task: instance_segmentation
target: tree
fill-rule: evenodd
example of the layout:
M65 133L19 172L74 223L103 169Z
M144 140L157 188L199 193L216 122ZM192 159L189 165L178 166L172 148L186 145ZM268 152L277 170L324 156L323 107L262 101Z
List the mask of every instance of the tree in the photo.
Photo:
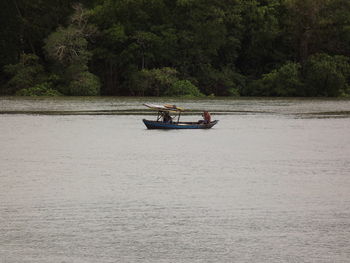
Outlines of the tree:
M253 0L248 0L241 3L242 9L241 13L243 26L240 55L239 56L237 65L243 74L251 77L252 78L256 78L262 74L269 72L276 67L276 64L282 64L288 57L281 44L282 40L282 30L280 20L281 1L275 0L267 0L263 1Z
M336 54L349 55L350 50L349 46L350 42L350 2L346 0L285 0L283 6L285 9L284 22L285 26L284 30L286 36L289 40L290 47L294 50L296 59L301 62L306 61L309 56L313 54L325 52L334 55Z
M170 88L167 89L164 93L165 96L173 96L192 97L199 97L204 96L195 85L194 85L188 80L178 80L174 82L173 82Z
M92 12L92 21L98 26L100 33L97 39L93 54L93 67L101 78L104 86L103 94L114 95L129 94L135 90L130 90L128 84L135 75L138 70L162 67L167 66L162 63L158 63L154 60L160 60L162 56L161 48L166 49L168 48L160 44L159 30L158 25L166 25L167 13L167 8L162 0L144 1L140 0L128 1L118 1L106 0L95 6Z
M300 74L301 66L299 63L288 62L278 69L273 70L267 74L263 74L261 79L252 82L245 91L245 95L262 96L297 96L299 91L303 86Z
M33 54L39 57L44 67L47 68L45 59L42 48L44 44L44 39L59 25L65 25L68 16L72 13L72 4L75 0L33 0L29 1L25 0L4 0L0 2L0 85L8 80L2 70L4 65L19 63L22 54ZM7 89L1 92L6 94ZM91 2L86 0L82 1Z
M65 28L60 27L47 38L45 47L48 57L53 60L56 65L56 69L58 73L64 76L67 81L68 88L61 89L61 91L67 95L98 95L100 92L100 83L97 77L88 71L88 63L91 57L91 53L88 49L88 39L96 32L95 28L88 23L88 18L90 14L87 10L83 8L81 4L74 5L75 12L72 16L70 25Z
M191 90L189 82L206 95L212 94L220 96L257 95L286 96L298 95L307 96L335 96L339 94L347 93L348 77L339 67L338 56L350 57L350 0L234 0L230 1L212 0L81 0L86 8L72 0L3 0L0 6L0 93L15 93L17 89L13 79L16 74L9 73L10 67L4 65L20 65L21 54L33 54L37 56L46 78L50 78L48 72L54 72L60 80L52 81L45 81L65 94L140 95L162 96L168 90L175 94L186 86ZM332 73L328 80L334 82L334 90L327 84L322 90L312 84L311 79L316 81L317 73L327 69ZM171 74L166 69L176 70L176 76L168 83L161 77L170 78ZM332 58L315 59L314 54L326 54ZM324 84L323 75L317 80ZM310 83L310 87L304 86L306 80ZM21 86L28 88L29 83ZM72 82L79 86L75 89ZM24 66L29 70L32 66ZM98 76L100 82L93 75ZM9 81L9 85L3 85Z
M123 88L137 70L169 67L176 68L182 78L191 79L198 83L200 87L208 93L216 92L217 83L213 79L209 80L214 86L208 87L207 77L226 68L235 71L234 61L238 56L239 43L238 34L240 27L239 3L235 1L224 2L219 0L211 1L183 1L155 0L146 2L141 0L127 1L117 1L107 0L94 7L93 14L93 20L101 32L98 46L94 51L94 64L99 64L99 74L106 86L106 94L123 94ZM113 28L117 29L115 34L110 34Z
M33 54L22 54L19 63L15 64L6 65L4 68L5 73L9 75L10 78L6 85L7 92L5 93L13 94L22 89L30 88L45 81L46 79L46 75L43 66L39 62L39 57Z
M285 5L288 11L289 16L288 21L289 24L288 27L292 33L292 40L296 53L298 60L302 62L305 61L310 54L316 51L317 46L316 45L319 33L320 23L320 16L321 12L324 7L327 0L286 0Z
M134 74L131 80L130 85L130 89L133 94L140 96L146 96L144 95L153 96L160 96L165 94L178 79L178 73L175 69L166 67L164 68L147 70L147 69L142 70Z
M46 83L48 82L44 83L38 84L31 88L25 88L18 91L16 93L17 96L61 96L62 94L56 90L51 88L51 87L50 83Z
M69 89L68 93L69 95L78 96L94 96L99 94L100 90L100 82L98 77L91 73L87 71L84 71L80 72L76 75L72 79L69 84Z
M325 8L323 9L321 14L322 18L320 22L320 28L322 35L317 41L320 46L322 51L332 55L340 54L343 55L350 56L350 1L344 0L329 0Z
M315 54L308 59L304 67L303 72L305 79L305 88L301 95L306 96L330 96L332 97L349 94L350 62L350 58L342 56L330 56L326 54Z
M175 59L173 57L173 63L178 70L187 78L193 78L197 80L199 86L204 93L209 94L214 93L218 95L222 95L227 91L221 89L223 80L223 74L218 73L229 69L236 73L235 63L239 53L240 43L240 36L242 27L240 13L241 9L238 1L177 1L174 12L176 16L173 22L178 32L178 46Z

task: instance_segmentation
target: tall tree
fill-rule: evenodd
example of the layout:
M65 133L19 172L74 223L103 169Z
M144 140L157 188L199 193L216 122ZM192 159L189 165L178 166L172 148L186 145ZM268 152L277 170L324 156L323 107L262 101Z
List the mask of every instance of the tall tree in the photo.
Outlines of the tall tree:
M326 52L333 54L338 54L349 55L350 33L350 2L346 0L285 0L285 6L287 11L285 32L290 32L289 35L291 42L292 40L291 47L295 50L296 58L303 63L310 55L317 53Z
M66 79L65 87L62 92L67 95L98 95L100 91L100 84L98 79L95 75L88 71L88 63L91 58L91 53L88 49L88 39L92 37L96 32L96 28L88 23L89 11L83 8L82 4L75 4L73 7L75 11L71 17L69 26L64 28L60 27L47 38L45 48L48 56L56 65L56 70L58 74L63 75L63 79Z
M286 60L287 55L283 53L283 48L281 45L282 28L281 30L279 17L281 6L281 1L277 0L267 0L263 1L253 0L249 0L245 1L242 1L242 15L244 30L243 28L242 47L238 62L238 66L244 74L255 78L259 77L261 74L269 72L278 64Z

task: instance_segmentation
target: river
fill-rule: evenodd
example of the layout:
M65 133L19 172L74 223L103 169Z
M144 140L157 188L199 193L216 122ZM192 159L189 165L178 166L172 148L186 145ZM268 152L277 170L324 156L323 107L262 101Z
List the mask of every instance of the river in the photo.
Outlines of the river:
M0 263L47 263L172 262L350 262L350 100L318 99L218 99L184 100L152 98L28 98L0 97ZM202 109L208 109L219 123L210 130L147 130L142 122L143 118L154 118L153 113L143 107L141 103L163 103L171 103L194 110L184 117L185 120L198 120Z

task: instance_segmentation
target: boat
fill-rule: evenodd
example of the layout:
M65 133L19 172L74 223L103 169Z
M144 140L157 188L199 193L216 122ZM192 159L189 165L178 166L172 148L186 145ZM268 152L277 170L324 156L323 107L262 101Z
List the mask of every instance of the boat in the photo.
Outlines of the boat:
M181 122L180 119L181 113L186 110L175 105L167 104L162 105L148 104L142 104L149 108L158 112L157 120L149 120L143 119L143 123L145 124L148 129L209 129L218 123L218 120L210 121L211 122L206 122L202 120L195 122ZM176 115L174 117L170 117L170 114Z

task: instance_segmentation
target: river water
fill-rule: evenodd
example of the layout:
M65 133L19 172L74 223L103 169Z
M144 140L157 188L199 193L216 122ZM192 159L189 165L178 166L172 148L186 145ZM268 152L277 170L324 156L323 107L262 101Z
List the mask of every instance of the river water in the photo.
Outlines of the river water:
M82 98L37 99L2 97L0 104L0 263L32 263L158 262L350 262L350 100L256 99L167 100L146 98ZM208 109L220 123L210 130L174 130L168 131L146 130L141 118L155 118L142 104L145 103L172 103L195 110L183 118L187 120L199 120L200 110Z

